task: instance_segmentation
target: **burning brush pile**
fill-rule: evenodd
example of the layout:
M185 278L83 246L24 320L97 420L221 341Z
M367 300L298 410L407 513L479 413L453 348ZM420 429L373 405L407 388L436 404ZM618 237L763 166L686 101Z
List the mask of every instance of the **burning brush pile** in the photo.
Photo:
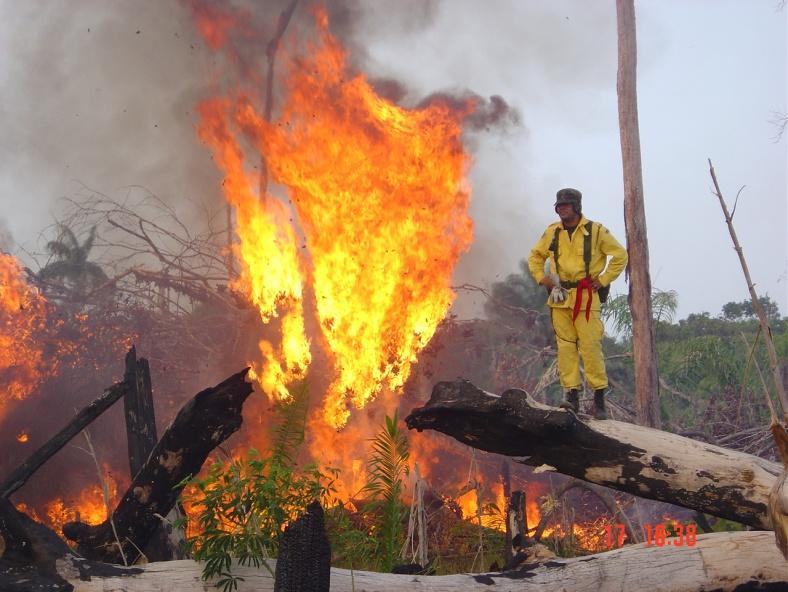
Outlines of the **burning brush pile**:
M328 12L289 5L266 38L268 78L262 77L239 48L255 45L254 17L222 5L191 0L185 3L206 43L236 73L223 89L199 104L197 133L222 174L221 190L226 201L226 227L198 235L152 196L146 195L134 207L94 193L74 201L50 247L49 273L25 271L11 255L0 255L0 377L1 475L6 475L122 374L119 360L132 343L149 359L159 431L169 422L191 393L247 365L256 390L243 409L244 427L222 448L223 470L262 469L244 458L249 448L281 454L293 471L314 462L321 472L316 482L326 497L343 509L344 544L387 541L390 561L408 560L407 543L423 549L420 562L441 557L442 569L485 570L495 557L502 562L510 494L522 489L526 530L564 545L563 552L588 552L604 548L605 519L600 504L584 500L573 515L551 490L546 477L502 467L500 457L478 458L441 436L421 434L408 443L394 419L425 399L427 387L416 363L452 305L451 275L459 258L471 243L473 225L468 213L470 156L463 145L463 133L506 114L502 101L436 96L406 108L376 90L376 85L350 65L348 52L331 32ZM124 421L119 409L110 409L80 442L63 449L20 490L16 506L58 531L66 522L101 523L130 484L124 447L116 441ZM188 507L195 518L211 487L194 485ZM88 272L92 247L100 249L102 274ZM197 536L204 526L192 519L189 534ZM294 36L284 35L292 19ZM213 472L217 484L227 473Z

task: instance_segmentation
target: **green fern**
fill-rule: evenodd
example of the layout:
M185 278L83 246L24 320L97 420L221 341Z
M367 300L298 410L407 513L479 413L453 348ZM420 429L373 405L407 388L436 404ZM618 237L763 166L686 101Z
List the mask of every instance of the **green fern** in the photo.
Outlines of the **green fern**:
M402 524L406 509L400 499L402 491L402 481L409 473L408 461L409 455L407 439L399 429L397 411L393 417L385 416L385 426L371 442L372 450L367 464L368 474L368 482L362 490L362 494L367 494L373 499L364 510L374 513L377 517L373 533L378 543L378 554L379 568L388 572L393 566L402 543Z
M309 391L308 382L304 380L289 388L293 398L291 402L277 404L276 409L280 419L274 431L274 440L271 451L272 461L286 466L294 466L304 441L307 416L309 408Z

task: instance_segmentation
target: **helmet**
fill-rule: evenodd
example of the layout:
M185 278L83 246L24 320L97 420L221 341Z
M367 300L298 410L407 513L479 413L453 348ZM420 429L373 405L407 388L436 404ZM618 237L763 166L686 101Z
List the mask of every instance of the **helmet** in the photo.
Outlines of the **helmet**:
M572 204L575 211L579 216L582 211L581 201L583 196L579 190L572 188L563 188L558 191L556 195L556 201L554 205L555 209L559 204Z

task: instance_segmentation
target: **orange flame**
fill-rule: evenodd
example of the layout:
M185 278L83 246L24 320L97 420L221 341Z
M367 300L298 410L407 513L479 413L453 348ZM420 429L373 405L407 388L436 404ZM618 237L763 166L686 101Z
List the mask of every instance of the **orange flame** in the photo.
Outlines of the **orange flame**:
M46 302L36 289L26 283L20 265L13 256L0 253L0 384L4 385L0 393L0 421L2 421L10 401L23 399L41 383L44 377L43 368L43 348L37 337L45 330L47 322Z
M26 430L21 430L18 434L16 438L18 442L23 443L27 443L29 440L29 436Z
M86 487L72 499L67 500L55 498L47 502L37 509L22 503L16 504L17 509L28 514L31 518L48 526L57 532L61 532L62 526L68 522L78 520L92 525L99 524L107 519L107 509L103 497L102 487L97 484ZM114 507L118 500L118 483L107 471L108 467L104 465L105 476L109 498L110 507Z
M259 344L264 363L254 368L264 392L276 399L288 398L287 385L303 376L311 356L305 329L303 302L304 286L310 282L321 335L335 373L324 403L324 420L335 429L346 425L350 405L361 408L385 388L397 390L404 384L419 351L428 343L455 296L448 286L454 265L472 240L472 224L467 212L470 190L465 176L469 161L461 143L461 120L473 109L470 101L460 112L439 101L411 111L378 96L363 75L350 72L343 47L329 34L326 14L317 10L318 35L307 56L289 61L285 86L286 101L278 121L267 123L245 96L207 101L201 105L200 138L209 146L225 175L224 194L237 210L237 227L244 270L240 283L258 307L263 322L282 314L280 347L265 341ZM243 135L264 155L272 180L286 186L294 212L270 194L261 201L252 189L258 183L244 167ZM300 248L294 221L296 216L306 249Z

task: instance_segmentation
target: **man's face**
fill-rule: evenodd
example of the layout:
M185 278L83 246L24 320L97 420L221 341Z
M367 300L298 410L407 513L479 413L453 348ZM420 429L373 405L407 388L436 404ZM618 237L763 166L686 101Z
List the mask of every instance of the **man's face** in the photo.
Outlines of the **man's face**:
M575 212L573 204L569 203L563 203L556 206L556 211L562 223L571 225L579 220L579 216Z

